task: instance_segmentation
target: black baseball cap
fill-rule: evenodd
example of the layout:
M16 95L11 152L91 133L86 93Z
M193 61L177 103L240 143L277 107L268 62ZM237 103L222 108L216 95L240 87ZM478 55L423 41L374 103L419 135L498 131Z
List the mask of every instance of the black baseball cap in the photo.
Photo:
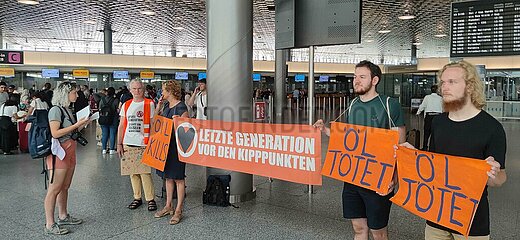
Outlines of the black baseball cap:
M202 78L204 79L199 79L199 81L198 82L206 84L206 78Z

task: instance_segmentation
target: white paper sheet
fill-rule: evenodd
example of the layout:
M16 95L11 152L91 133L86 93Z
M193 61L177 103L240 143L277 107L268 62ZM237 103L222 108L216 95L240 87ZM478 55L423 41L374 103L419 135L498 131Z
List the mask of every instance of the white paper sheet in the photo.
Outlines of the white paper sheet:
M83 119L84 118L88 118L90 114L90 106L88 106L84 108L76 113L77 119L79 121Z
M99 119L100 115L99 116L99 112L94 113L91 117L90 115L90 120L93 121Z

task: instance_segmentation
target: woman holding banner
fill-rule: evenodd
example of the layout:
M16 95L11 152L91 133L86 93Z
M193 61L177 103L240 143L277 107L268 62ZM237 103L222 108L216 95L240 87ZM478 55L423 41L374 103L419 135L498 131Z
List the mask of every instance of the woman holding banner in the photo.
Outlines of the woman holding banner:
M158 174L166 179L166 195L167 195L165 207L161 210L155 213L155 218L160 218L170 214L173 215L170 220L169 223L173 225L177 224L181 221L183 204L185 195L185 163L179 161L176 144L175 129L174 127L172 130L168 153L164 170L164 172L157 170ZM185 103L180 100L182 96L180 83L176 81L166 81L162 87L162 96L155 112L162 116L167 118L182 117L188 117L188 109ZM175 185L177 188L177 204L175 209L172 208L172 201Z

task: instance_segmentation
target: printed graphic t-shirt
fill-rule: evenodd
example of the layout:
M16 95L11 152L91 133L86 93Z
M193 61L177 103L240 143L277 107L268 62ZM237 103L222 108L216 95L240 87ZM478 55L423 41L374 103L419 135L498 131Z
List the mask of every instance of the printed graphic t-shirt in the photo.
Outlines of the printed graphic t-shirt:
M121 117L127 117L127 124L125 134L124 132L123 144L127 145L140 146L147 146L144 142L144 100L140 102L129 101L124 104L131 104L126 114L124 105L121 107L120 114ZM154 111L155 107L153 101L150 104L150 117L154 115ZM151 125L151 119L150 122Z

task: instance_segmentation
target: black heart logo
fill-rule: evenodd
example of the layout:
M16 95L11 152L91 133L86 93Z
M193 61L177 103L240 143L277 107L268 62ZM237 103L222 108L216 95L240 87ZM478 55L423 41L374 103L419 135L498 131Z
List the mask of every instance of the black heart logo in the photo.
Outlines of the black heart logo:
M184 127L180 127L177 129L177 133L180 144L182 149L181 150L185 153L187 152L194 139L195 134L195 130L192 128L190 128L186 131Z

